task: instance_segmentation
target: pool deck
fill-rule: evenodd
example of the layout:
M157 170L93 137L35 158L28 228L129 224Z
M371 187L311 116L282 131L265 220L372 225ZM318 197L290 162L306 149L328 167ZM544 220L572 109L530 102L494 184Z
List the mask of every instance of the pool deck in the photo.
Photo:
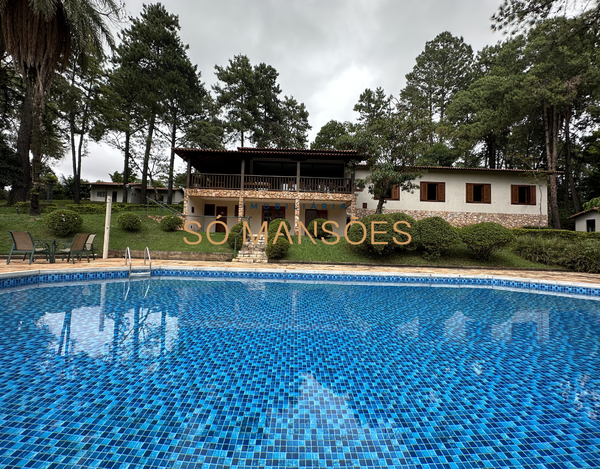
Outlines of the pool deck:
M458 275L472 277L487 277L514 278L553 282L600 285L600 275L583 273L558 271L518 270L490 269L452 268L389 266L344 265L324 264L296 264L242 263L203 261L153 260L152 267L169 266L187 268L200 268L231 270L260 270L290 272L326 272L339 273L360 272L397 274L401 273L419 275L425 274L448 275ZM123 259L97 259L89 263L85 261L73 264L64 261L51 264L44 260L37 260L31 265L18 259L13 259L8 266L5 260L0 259L0 274L20 273L30 271L41 271L71 269L106 269L125 268ZM143 260L134 258L133 265L135 269L143 266Z

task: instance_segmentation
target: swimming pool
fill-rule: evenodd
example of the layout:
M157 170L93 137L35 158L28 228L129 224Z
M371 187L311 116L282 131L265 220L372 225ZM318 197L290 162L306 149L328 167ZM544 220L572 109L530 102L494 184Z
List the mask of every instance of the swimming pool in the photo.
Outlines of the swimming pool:
M143 280L105 280L56 285L39 283L0 292L0 467L162 467L167 468L230 467L596 467L600 458L600 300L497 289L374 282L344 282L249 278L155 278Z

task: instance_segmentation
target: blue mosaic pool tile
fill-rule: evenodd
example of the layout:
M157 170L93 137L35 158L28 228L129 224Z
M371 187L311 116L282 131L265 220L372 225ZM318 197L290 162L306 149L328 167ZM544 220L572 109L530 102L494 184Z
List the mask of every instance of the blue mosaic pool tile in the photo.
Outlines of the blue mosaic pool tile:
M422 277L369 275L343 276L359 284L343 284L336 275L287 273L271 278L239 272L235 280L217 273L196 274L184 279L157 278L121 283L79 283L41 289L7 291L0 294L1 326L0 369L0 467L145 467L149 468L196 467L421 467L425 468L532 467L596 467L600 453L600 326L598 301L479 288L478 279L448 278L448 282ZM532 284L511 281L502 287L535 290ZM465 288L427 288L431 285L457 285ZM297 283L305 274L312 283ZM409 286L383 285L388 280ZM126 300L123 285L130 286Z

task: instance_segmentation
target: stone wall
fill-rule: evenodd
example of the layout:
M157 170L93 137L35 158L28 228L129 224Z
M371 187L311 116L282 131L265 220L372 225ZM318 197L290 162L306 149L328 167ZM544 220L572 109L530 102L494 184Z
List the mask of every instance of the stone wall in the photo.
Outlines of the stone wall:
M543 227L548 225L548 215L542 215L517 214L495 213L465 212L424 211L424 210L384 210L384 213L401 212L406 214L418 220L429 217L437 216L444 219L454 226L461 227L472 224L483 222L495 222L510 228L519 228L525 226L536 226L540 223ZM375 213L375 209L363 209L357 208L357 216L360 218Z
M175 260L198 261L215 261L226 262L232 260L233 254L231 253L190 252L160 251L150 251L152 260ZM125 254L125 250L115 250L112 249L108 251L108 258L124 258ZM131 250L131 255L132 259L144 259L144 250ZM137 263L134 267L141 267Z

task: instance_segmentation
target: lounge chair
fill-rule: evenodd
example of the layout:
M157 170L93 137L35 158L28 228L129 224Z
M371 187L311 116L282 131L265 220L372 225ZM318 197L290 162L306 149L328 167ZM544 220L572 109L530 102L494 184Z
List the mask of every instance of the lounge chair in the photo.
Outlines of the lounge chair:
M67 261L72 258L73 265L75 262L75 256L79 256L80 260L82 253L86 255L88 261L89 263L89 252L86 248L86 244L87 240L90 235L89 233L77 233L72 242L68 244L66 244L64 248L56 250L56 254L62 254L62 261L66 255L67 257Z
M90 234L86 242L85 246L87 251L91 253L92 255L93 260L95 260L95 255L93 243L97 235L95 234ZM81 252L78 257L80 261L81 259Z
M50 248L47 244L40 241L34 241L30 233L21 231L8 231L12 238L13 244L6 263L9 264L13 253L24 253L24 261L29 253L29 265L34 261L34 255L39 254L44 254L47 260L50 253Z

